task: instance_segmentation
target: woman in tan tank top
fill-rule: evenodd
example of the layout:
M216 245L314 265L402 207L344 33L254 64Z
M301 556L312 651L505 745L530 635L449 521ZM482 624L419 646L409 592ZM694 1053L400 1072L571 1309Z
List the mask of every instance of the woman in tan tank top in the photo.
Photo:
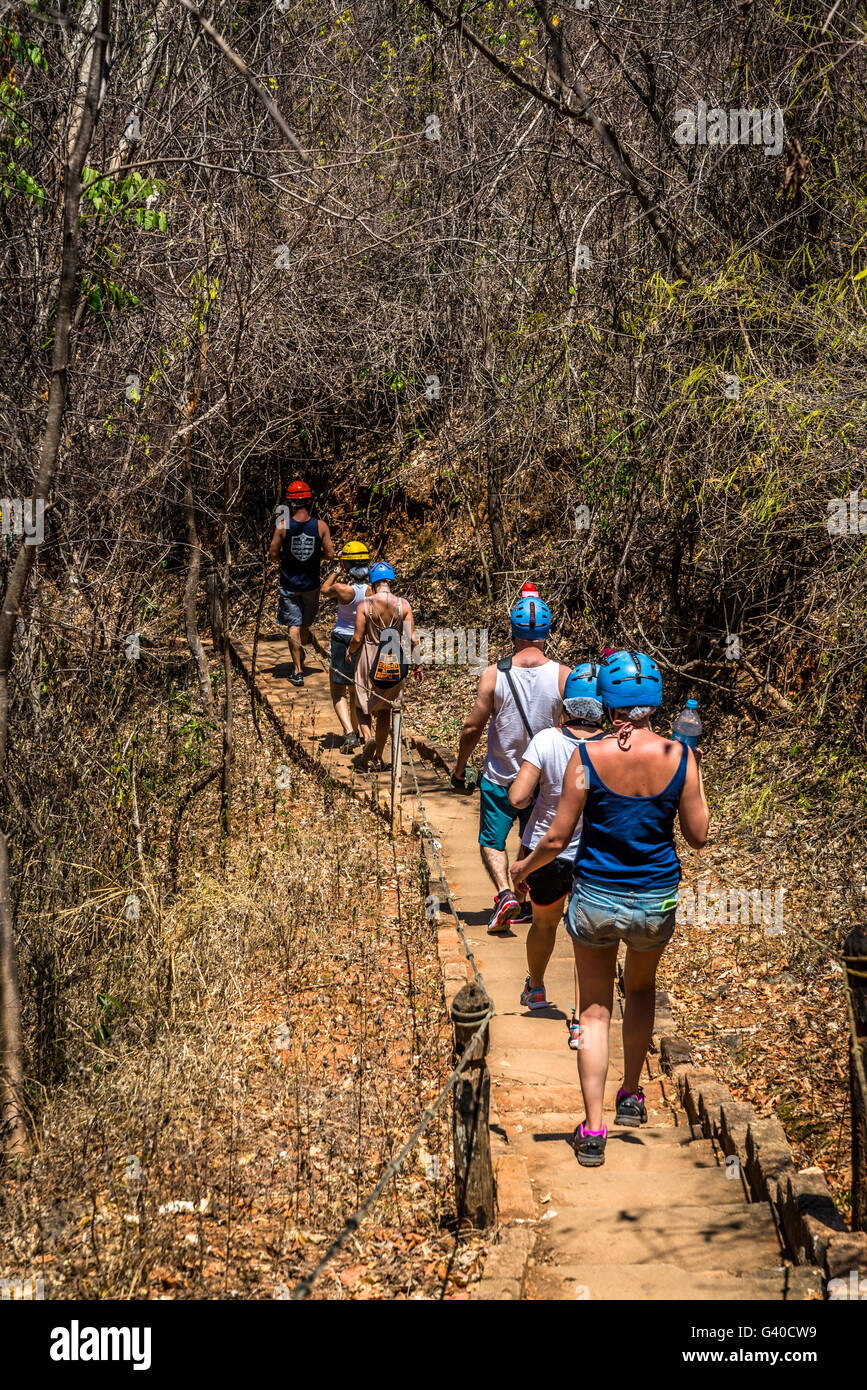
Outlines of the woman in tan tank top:
M379 691L373 686L371 674L381 635L386 628L393 626L402 637L405 631L408 635L412 663L420 674L418 647L415 640L414 618L411 607L406 600L392 593L389 585L395 573L390 565L380 564L371 568L370 579L373 596L364 599L357 609L355 631L348 648L349 657L357 656L355 667L355 695L359 727L366 742L360 758L360 767L377 771L383 770L383 754L390 728L391 709L399 708L406 679ZM372 734L372 718L375 718L375 738Z

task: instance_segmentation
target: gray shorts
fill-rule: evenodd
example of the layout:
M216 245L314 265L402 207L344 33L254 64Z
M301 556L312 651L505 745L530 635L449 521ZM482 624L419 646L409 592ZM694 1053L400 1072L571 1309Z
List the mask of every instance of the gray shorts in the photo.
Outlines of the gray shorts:
M635 951L655 950L667 944L674 933L677 901L677 889L634 892L612 890L596 885L585 884L575 880L566 913L566 928L573 940L586 947L602 949L615 946L622 941Z
M281 588L278 603L277 623L291 627L309 627L315 619L319 604L319 587L315 589L290 593Z

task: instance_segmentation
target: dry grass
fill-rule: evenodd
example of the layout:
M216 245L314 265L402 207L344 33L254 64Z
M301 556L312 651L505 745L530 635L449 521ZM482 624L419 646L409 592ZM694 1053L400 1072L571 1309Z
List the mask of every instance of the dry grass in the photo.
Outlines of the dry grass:
M683 848L684 888L696 888L700 876L708 889L782 891L782 934L768 935L765 922L709 919L704 928L682 921L662 967L663 986L670 990L679 1033L691 1040L697 1060L711 1066L730 1086L736 1098L752 1102L760 1113L779 1116L800 1167L821 1166L844 1216L851 1212L850 1109L848 1086L848 1038L840 948L846 933L858 920L864 892L863 856L852 832L864 815L863 778L853 782L842 795L844 778L830 779L820 759L799 766L773 738L745 742L729 719L717 730L708 750L709 799L712 807L712 842L701 857Z
M288 791L275 787L275 768L287 758L266 729L260 746L247 712L238 715L234 833L221 863L213 785L194 805L184 837L178 894L154 917L144 901L119 1016L101 1043L91 1037L81 1066L45 1097L38 1124L39 1155L28 1171L3 1179L4 1276L43 1277L47 1298L280 1298L309 1271L438 1091L450 1067L450 1042L434 928L424 919L424 883L416 842L390 843L382 820L350 798L294 767ZM447 1107L364 1224L317 1285L315 1297L436 1297L462 1295L479 1266L481 1242L455 1238ZM137 997L132 983L157 978L160 990Z

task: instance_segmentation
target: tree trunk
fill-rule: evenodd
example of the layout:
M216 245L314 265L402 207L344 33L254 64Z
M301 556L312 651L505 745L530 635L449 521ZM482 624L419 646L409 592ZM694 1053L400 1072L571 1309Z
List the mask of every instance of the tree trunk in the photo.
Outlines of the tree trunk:
M233 745L233 710L232 665L229 639L229 607L230 549L227 522L224 522L224 562L221 574L221 630L225 693L221 783L221 809L222 831L224 839L228 839L231 829L231 812Z
M483 385L482 396L488 524L491 540L494 564L491 579L494 595L498 595L503 585L506 562L506 539L503 507L500 454L497 440L498 412L496 393L493 383L493 367L486 361L483 373Z
M20 997L15 944L7 840L5 833L0 829L0 1000L2 1004L2 1026L0 1034L0 1142L4 1151L11 1156L23 1156L30 1150L22 1097L24 1079Z
M494 572L492 576L493 591L496 597L502 587L504 579L503 571L506 563L506 543L501 488L501 473L498 449L495 442L493 422L489 422L486 427L487 478L488 518L494 561Z
M184 513L186 524L189 555L187 579L184 592L184 612L186 640L196 667L202 710L208 715L213 714L213 696L207 659L199 636L196 611L201 562L201 545L196 524L192 479L187 450L185 450L184 473Z
M107 53L111 20L111 0L100 0L98 29L93 36L87 84L70 123L75 137L67 163L63 197L63 234L60 283L57 298L49 396L33 502L47 500L57 467L63 419L67 405L70 331L79 294L79 264L81 175L93 137ZM7 833L0 827L0 1142L9 1154L26 1154L29 1144L21 1097L23 1078L23 1052ZM7 584L0 614L0 783L5 782L9 733L9 675L15 629L37 549L22 540Z
M480 328L484 347L483 354L481 398L482 402L488 523L491 540L494 564L491 578L495 597L499 594L504 582L504 570L506 566L506 540L502 492L502 472L498 439L499 409L496 385L496 359L491 337L491 326L484 314Z

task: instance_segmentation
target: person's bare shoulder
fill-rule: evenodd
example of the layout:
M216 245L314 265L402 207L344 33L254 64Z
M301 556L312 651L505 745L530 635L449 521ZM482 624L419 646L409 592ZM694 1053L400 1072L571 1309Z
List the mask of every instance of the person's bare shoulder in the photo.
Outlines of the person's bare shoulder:
M479 693L486 692L492 692L496 685L497 667L496 662L487 667L480 677L478 689Z

